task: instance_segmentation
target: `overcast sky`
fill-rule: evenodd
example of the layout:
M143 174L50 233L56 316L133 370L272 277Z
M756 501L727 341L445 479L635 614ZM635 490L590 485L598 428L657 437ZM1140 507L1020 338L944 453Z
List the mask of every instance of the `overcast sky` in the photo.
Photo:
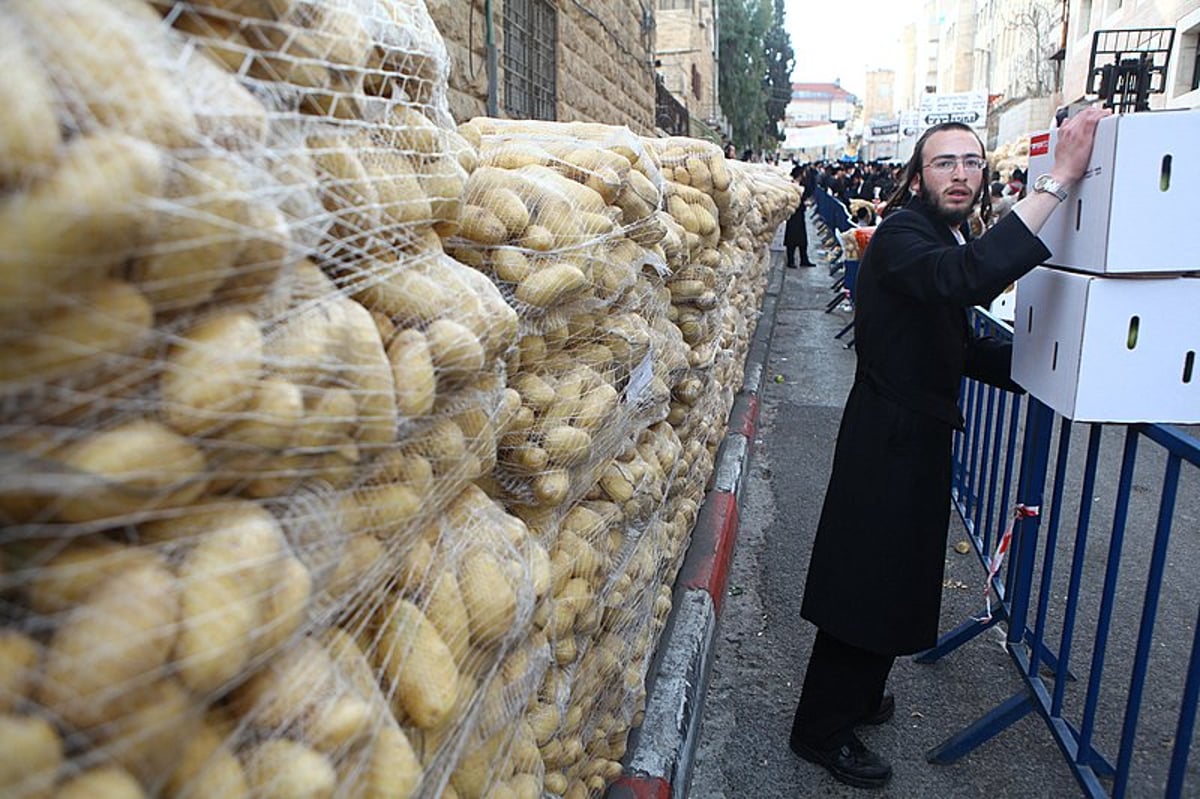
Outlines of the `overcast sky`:
M785 0L785 22L796 57L793 82L830 82L840 77L842 87L861 97L865 89L865 73L868 68L900 68L899 38L903 26L913 20L918 3L914 0Z

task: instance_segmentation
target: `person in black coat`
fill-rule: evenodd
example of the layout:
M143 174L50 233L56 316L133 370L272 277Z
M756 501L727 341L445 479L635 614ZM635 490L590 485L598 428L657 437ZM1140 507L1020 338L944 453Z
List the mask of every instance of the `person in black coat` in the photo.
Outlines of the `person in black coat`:
M802 194L801 199L797 207L786 222L784 234L784 244L786 255L786 267L791 268L796 268L796 250L800 255L800 266L815 267L808 255L808 241L806 219L806 196L802 180L804 169L796 165L791 172L792 180L801 186Z
M854 731L858 725L882 723L891 717L895 703L884 687L895 657L927 649L936 643L950 505L952 433L963 426L957 392L963 374L1010 388L1011 345L971 335L965 310L975 304L987 305L1001 290L1051 255L1035 234L1061 200L1055 193L1034 192L980 238L971 241L966 221L977 206L987 216L986 162L982 142L968 126L950 122L930 128L919 139L903 177L861 261L856 289L856 375L844 410L803 597L801 615L818 627L789 741L794 753L827 769L837 780L860 787L881 788L890 780L892 766L863 744ZM1063 187L1079 179L1086 168L1098 119L1110 112L1089 108L1073 117L1061 130L1050 175Z

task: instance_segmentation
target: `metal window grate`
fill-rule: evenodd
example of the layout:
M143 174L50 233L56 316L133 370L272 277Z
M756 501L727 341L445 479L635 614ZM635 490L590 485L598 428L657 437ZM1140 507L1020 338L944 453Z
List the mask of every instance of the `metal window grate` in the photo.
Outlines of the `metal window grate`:
M557 12L549 0L506 0L503 10L504 22L504 68L505 110L512 118L552 120L556 118L556 84Z

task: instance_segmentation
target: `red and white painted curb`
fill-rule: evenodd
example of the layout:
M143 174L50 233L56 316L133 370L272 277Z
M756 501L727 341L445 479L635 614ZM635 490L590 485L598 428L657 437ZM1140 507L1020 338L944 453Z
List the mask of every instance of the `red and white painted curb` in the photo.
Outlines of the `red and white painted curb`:
M699 511L689 548L676 580L671 614L660 640L648 680L649 690L644 721L632 734L622 777L608 790L607 799L681 799L687 794L711 668L712 652L739 526L739 510L747 479L759 413L759 395L763 387L773 325L783 278L782 259L775 257L759 319L747 357L744 381L731 410L727 434L718 452L711 486Z

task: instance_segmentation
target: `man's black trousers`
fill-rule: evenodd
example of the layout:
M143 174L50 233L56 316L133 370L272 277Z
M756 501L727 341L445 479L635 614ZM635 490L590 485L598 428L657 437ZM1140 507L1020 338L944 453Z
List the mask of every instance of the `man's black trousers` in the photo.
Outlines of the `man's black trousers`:
M817 750L828 750L838 748L849 741L856 724L875 713L882 699L887 678L894 662L894 656L877 654L845 643L819 630L813 646L791 732L792 739Z

